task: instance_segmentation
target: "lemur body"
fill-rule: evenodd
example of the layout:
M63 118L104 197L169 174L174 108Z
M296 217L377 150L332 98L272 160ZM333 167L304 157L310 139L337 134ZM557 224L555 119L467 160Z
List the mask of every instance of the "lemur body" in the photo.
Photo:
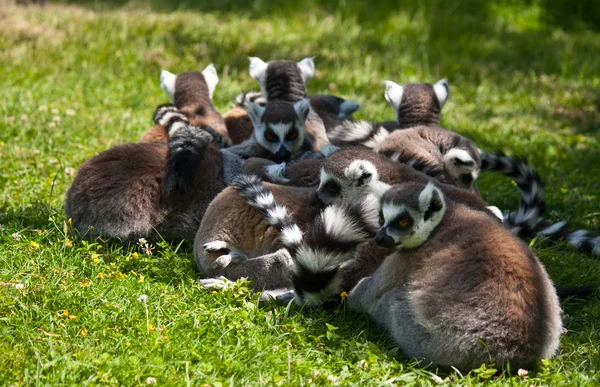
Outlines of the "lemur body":
M81 236L92 238L98 236L116 237L126 241L142 237L153 238L159 235L167 239L182 239L193 240L205 210L210 202L242 169L241 160L225 150L221 150L222 137L208 127L190 125L184 114L162 106L157 109L165 114L155 114L156 124L164 129L169 135L168 143L135 143L116 146L90 159L83 164L67 193L65 208L67 217L72 219L74 228Z
M474 369L489 360L502 368L510 364L513 369L532 366L541 359L553 356L558 346L562 328L560 308L555 290L543 266L527 246L487 214L447 200L437 186L408 183L391 188L382 198L381 227L376 236L377 243L385 247L393 247L397 250L388 257L372 277L363 279L352 291L347 299L349 308L367 313L379 324L387 330L407 356L444 366L453 366L463 370Z

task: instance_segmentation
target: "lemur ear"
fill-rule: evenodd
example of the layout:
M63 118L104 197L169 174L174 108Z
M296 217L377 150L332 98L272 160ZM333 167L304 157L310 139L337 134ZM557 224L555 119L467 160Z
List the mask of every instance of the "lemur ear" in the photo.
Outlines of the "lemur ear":
M445 207L445 203L443 195L441 191L431 182L427 184L427 185L419 195L419 202L420 210L424 213L423 217L425 221L439 214L442 214Z
M345 171L345 175L348 179L352 181L354 185L359 186L368 185L375 181L379 180L378 172L374 164L369 161L365 160L354 160L348 167Z
M249 70L250 76L260 83L266 71L268 64L264 62L264 61L257 57L249 57L250 63Z
M175 84L176 79L176 75L168 71L163 69L161 70L160 81L161 88L168 94L172 102L174 102Z
M213 64L209 64L202 72L209 90L209 95L212 101L213 94L217 84L218 84L219 80L219 78L216 69Z
M315 69L315 67L313 59L315 57L308 57L301 60L301 61L297 63L300 68L305 85L314 75Z
M309 101L308 99L304 99L300 101L299 101L294 104L294 110L296 113L300 121L303 123L305 122L310 112L310 106Z
M261 120L263 115L265 111L265 107L263 107L259 105L254 103L250 103L248 106L248 113L252 121L254 127L257 127L261 125Z
M400 85L392 81L387 80L383 82L386 84L385 97L388 103L393 107L396 112L400 106L402 100L403 92L403 86Z
M433 85L433 87L440 105L441 109L449 96L449 87L448 82L446 79L442 79Z

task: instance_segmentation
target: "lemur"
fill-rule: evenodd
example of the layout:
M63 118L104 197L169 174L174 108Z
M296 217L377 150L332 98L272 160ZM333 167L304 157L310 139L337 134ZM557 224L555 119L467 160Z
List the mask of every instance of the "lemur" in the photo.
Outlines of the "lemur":
M253 132L253 127L252 122L248 114L248 104L255 103L261 106L265 106L267 102L260 92L256 91L249 92L243 92L236 96L234 107L223 115L223 117L233 144L238 144L251 137ZM329 130L347 120L352 120L352 114L360 108L359 104L353 101L348 101L340 97L332 95L313 95L308 97L311 107L315 112L323 121L326 130Z
M159 236L171 240L193 240L203 215L211 200L242 170L241 160L218 145L222 140L221 136L208 127L190 125L183 113L170 111L169 114L157 115L157 124L165 128L169 136L168 143L134 143L119 145L100 153L83 163L67 193L65 208L67 218L71 218L75 231L82 236L90 238L101 236L121 238L125 243L141 237L154 239Z
M289 60L274 60L267 63L256 57L250 57L250 64L249 68L250 76L258 82L261 88L261 92L268 102L275 101L285 101L293 104L301 100L306 98L306 83L314 76L314 63L312 58L306 58L297 63ZM312 143L313 150L319 152L324 152L325 155L329 154L336 147L332 147L327 136L323 121L315 112L309 109L310 111L306 124L306 134Z
M285 208L275 203L257 203L257 207L281 233L281 238L293 258L293 280L296 291L295 303L313 306L340 287L340 269L355 245L374 237L377 245L394 250L372 276L363 279L349 293L347 304L351 310L365 312L390 333L405 355L428 363L468 370L490 361L499 366L530 367L543 358L551 357L557 350L562 327L560 308L557 295L543 266L525 244L513 235L491 214L447 197L436 183L413 181L390 187L383 195L379 205L368 197L351 205L327 207L304 235L289 216ZM379 211L379 228L376 219Z
M228 148L230 152L245 160L251 157L257 157L269 159L278 162L287 161L294 157L300 157L301 153L312 152L312 144L305 132L305 125L310 109L308 99L302 99L294 104L284 101L272 101L267 103L265 107L252 103L248 107L248 113L252 121L254 128L253 136L242 143Z

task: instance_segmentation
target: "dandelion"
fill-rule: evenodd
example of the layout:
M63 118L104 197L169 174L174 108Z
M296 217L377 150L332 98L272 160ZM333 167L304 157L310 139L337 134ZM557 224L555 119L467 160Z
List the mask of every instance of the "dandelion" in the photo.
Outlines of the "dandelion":
M103 247L102 245L98 245L96 248L97 250L101 250Z
M67 317L71 320L77 319L76 318L76 316L74 315L70 315Z
M65 112L67 116L73 116L75 115L75 111L72 109L67 109L66 112Z
M90 282L80 282L80 286L84 288L88 287L92 285L92 284L91 280Z
M73 245L72 239L71 241L68 237L65 241L65 245L67 248L71 248Z
M127 276L127 275L119 271L118 273L117 273L120 279L126 278Z
M125 345L126 347L130 347L131 346L131 342L127 342Z
M19 290L20 291L24 290L25 289L25 285L22 283L18 283L14 285L15 289Z
M17 241L19 241L21 239L21 235L17 232L16 232L12 234L11 233L12 238Z
M92 260L94 263L98 263L99 261L99 256L95 254L92 255Z
M86 328L84 327L83 327L79 334L82 336L87 336L88 334L88 332Z
M41 111L46 112L44 111L48 111L48 107L46 105L42 105L40 106L39 106L38 110Z
M34 249L38 249L39 248L39 244L34 241L30 241L29 243L30 247Z
M63 316L69 316L69 312L68 309L65 309L62 313Z
M144 283L144 276L140 274L139 277L139 281L140 283Z
M101 271L99 274L98 272L97 278L101 279L105 278L105 273L104 275Z
M57 108L53 108L51 111L51 113L55 115L59 114L59 110Z
M135 253L132 253L132 257L135 259L139 259L139 254L137 252L133 252Z
M340 295L342 297L340 298L344 298L348 297L348 293L346 291L342 291Z
M212 294L216 294L219 293L215 290L211 291Z
M528 376L528 370L523 369L519 369L517 373L520 377L525 378Z
M148 298L148 296L144 294L141 294L137 299L138 302L142 303L146 303Z
M153 377L148 377L146 380L146 385L155 385L157 382L155 378Z

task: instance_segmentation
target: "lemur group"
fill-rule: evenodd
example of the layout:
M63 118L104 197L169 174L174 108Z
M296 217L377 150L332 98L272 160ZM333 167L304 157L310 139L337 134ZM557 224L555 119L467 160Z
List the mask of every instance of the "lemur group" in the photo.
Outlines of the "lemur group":
M102 152L83 163L67 194L65 210L80 238L116 238L126 243L141 238L193 242L194 258L204 287L226 287L240 278L247 278L263 300L292 301L306 309L342 298L348 310L365 313L390 335L405 356L440 366L468 370L490 361L503 368L534 367L540 359L553 357L559 345L562 329L560 297L586 290L554 286L541 262L523 240L536 236L564 239L570 246L600 256L600 239L583 230L570 231L565 222L551 223L542 217L545 205L541 177L522 159L482 151L472 140L439 126L440 113L449 96L449 82L400 84L385 80L385 98L394 111L395 119L383 122L354 121L352 115L361 105L333 95L307 96L306 85L315 73L312 57L300 61L278 60L267 62L252 56L248 70L262 91L240 93L233 108L222 116L213 106L212 97L219 79L213 64L201 72L161 73L160 83L173 102L158 106L153 115L154 124L137 143L122 144ZM484 201L474 183L481 172L494 172L513 179L522 196L519 209L504 212Z

